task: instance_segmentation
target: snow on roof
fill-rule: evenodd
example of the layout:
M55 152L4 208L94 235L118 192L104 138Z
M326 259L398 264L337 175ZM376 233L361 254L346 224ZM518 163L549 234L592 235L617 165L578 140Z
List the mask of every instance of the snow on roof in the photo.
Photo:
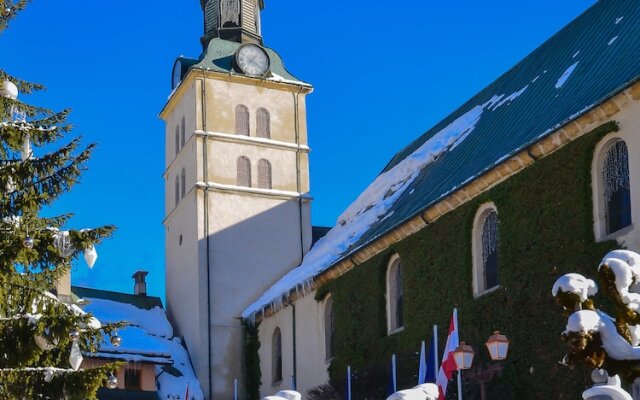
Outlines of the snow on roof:
M83 308L104 323L127 322L128 326L118 331L118 335L122 338L122 343L119 347L115 347L106 339L94 356L134 362L145 362L155 364L159 398L167 398L184 395L188 384L190 397L195 400L200 400L204 398L197 378L191 365L188 354L178 338L173 337L173 330L164 310L158 306L148 310L139 308L131 304L96 298L85 298L89 303ZM166 368L169 364L174 368Z
M243 312L243 318L249 318L271 302L280 305L282 298L292 290L306 289L313 278L328 268L342 256L376 222L391 215L389 210L404 191L416 178L422 169L436 160L441 154L454 148L459 144L472 132L486 110L494 111L507 102L514 101L525 92L528 86L505 97L505 94L493 96L490 100L472 108L434 135L415 151L392 168L378 176L374 181L343 213L338 219L338 223L306 254L301 265L288 273Z

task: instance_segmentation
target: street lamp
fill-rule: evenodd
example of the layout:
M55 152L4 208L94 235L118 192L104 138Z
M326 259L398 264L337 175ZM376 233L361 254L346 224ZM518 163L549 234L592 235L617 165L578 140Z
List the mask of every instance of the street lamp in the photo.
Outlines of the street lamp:
M498 361L506 359L510 342L505 335L503 335L498 331L494 331L494 334L490 337L486 343L486 346L489 352L490 356L493 361Z
M470 369L473 361L474 355L474 351L472 347L468 345L464 342L460 342L460 344L454 351L454 357L456 364L458 370L463 370Z

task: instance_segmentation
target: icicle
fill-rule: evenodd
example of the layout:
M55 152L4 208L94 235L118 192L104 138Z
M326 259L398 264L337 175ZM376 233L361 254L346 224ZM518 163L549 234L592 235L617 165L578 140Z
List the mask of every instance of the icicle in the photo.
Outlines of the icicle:
M32 151L30 139L30 136L27 132L25 135L22 147L21 153L21 157L22 161L26 161L32 157Z
M83 357L79 347L78 341L74 341L72 345L69 360L71 367L76 371L79 369L83 361Z
M498 223L497 218L497 213L493 210L486 218L483 226L482 239L482 248L483 264L486 264L488 257L493 254L497 251L498 241L498 231L497 227Z
M95 247L92 244L92 246L84 250L84 258L87 264L90 269L93 268L94 265L98 257Z
M604 195L606 203L610 201L614 193L621 189L629 190L630 186L628 156L628 150L624 141L618 140L609 147L604 162L603 171Z

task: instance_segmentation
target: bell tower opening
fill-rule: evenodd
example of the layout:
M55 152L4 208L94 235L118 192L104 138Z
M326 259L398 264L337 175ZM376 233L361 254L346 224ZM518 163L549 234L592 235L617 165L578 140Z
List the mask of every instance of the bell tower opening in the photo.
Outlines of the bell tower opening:
M201 40L202 45L205 50L210 40L214 38L219 38L240 43L251 43L262 44L262 40L260 22L260 13L264 8L264 0L201 0L201 6L203 10L204 18L204 34Z

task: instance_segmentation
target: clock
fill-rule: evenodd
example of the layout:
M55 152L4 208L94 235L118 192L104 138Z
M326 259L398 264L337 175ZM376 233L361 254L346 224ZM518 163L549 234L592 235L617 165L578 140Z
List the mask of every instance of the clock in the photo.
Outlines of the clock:
M243 73L249 76L257 77L265 75L268 71L270 66L270 60L268 55L264 49L256 44L244 44L237 50L235 58L237 65Z

